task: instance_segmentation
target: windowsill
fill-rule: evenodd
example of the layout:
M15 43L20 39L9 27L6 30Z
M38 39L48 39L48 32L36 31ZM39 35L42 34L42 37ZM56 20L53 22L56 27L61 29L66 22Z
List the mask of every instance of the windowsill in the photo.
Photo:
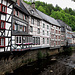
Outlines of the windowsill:
M1 13L6 14L8 13L1 11L0 10Z
M6 47L4 46L0 46L1 47Z
M25 45L29 45L34 43L22 43Z
M22 45L22 43L15 43L18 45Z
M1 30L5 30L5 28L0 28Z

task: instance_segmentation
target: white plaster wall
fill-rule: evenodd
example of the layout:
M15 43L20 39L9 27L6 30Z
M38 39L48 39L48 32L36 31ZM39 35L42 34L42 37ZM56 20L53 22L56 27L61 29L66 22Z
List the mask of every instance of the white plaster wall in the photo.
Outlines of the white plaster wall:
M12 12L13 11L9 8L7 8L7 13L11 14Z
M1 0L0 0L0 4L1 2Z
M6 21L11 22L11 20L12 16L8 15L7 16ZM10 16L10 20L9 18ZM8 19L9 19L9 20L8 21Z
M6 0L3 0L3 3L1 4L6 5L7 1L6 3Z
M6 22L6 23L5 27L8 31L9 29L11 25L11 24Z
M5 22L5 15L1 14L1 20L4 20Z
M11 31L5 30L5 36L11 37Z
M8 46L8 38L5 38L5 46Z

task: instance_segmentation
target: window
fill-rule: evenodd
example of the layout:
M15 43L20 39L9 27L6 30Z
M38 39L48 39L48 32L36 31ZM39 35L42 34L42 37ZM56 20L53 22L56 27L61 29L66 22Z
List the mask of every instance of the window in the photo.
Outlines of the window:
M19 25L15 24L15 29L14 30L18 31L18 26Z
M1 21L1 28L4 28L4 22Z
M41 21L37 20L37 26L40 26L40 22Z
M27 27L23 26L23 31L26 32L26 28Z
M0 6L0 12L1 10L1 4Z
M0 4L0 11L6 13L7 11L7 6L6 6L2 4Z
M40 45L40 38L38 37L36 37L36 44L39 45Z
M49 32L47 30L47 35L49 35Z
M45 24L43 22L43 28L45 28Z
M38 45L40 45L40 37L38 37Z
M6 12L6 7L4 6L2 6L2 12Z
M16 43L22 43L22 37L20 36L16 36Z
M49 44L49 38L47 38L47 44Z
M49 29L49 25L47 25L47 29Z
M20 11L19 14L19 18L23 19L23 15ZM18 17L18 14L17 15Z
M26 19L26 14L25 16L25 21Z
M43 35L45 35L44 29L43 31Z
M57 42L56 40L56 44L57 46Z
M23 31L23 26L19 25L19 31Z
M40 29L38 27L37 32L39 35L40 33Z
M31 18L31 24L34 24L34 18Z
M3 21L1 21L0 28L4 29L5 27L5 22Z
M45 44L45 38L43 38L43 44Z
M34 27L30 26L30 32L33 32L33 28Z
M57 29L56 32L57 34Z
M25 35L23 38L23 43L27 43L27 37Z
M4 38L0 38L0 46L4 46Z
M33 43L39 45L40 45L40 37L33 37Z
M35 41L35 37L33 37L33 41L34 45L36 42Z
M18 12L19 11L15 10L15 16L18 16Z

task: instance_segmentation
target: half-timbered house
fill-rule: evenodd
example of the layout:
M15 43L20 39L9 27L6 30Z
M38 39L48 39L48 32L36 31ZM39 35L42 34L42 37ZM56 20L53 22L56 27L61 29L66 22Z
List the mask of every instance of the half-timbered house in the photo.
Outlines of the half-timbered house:
M31 48L31 47L33 43L32 39L32 35L28 34L28 29L29 21L28 17L29 19L29 14L27 10L26 10L24 6L21 2L22 1L18 0L17 1L16 5L14 5L14 9L13 16L14 14L13 19L12 33L12 51L23 51Z
M0 0L0 52L4 52L12 50L11 49L11 30L12 28L11 29L12 25L12 17L13 9L13 5L14 1L12 0Z

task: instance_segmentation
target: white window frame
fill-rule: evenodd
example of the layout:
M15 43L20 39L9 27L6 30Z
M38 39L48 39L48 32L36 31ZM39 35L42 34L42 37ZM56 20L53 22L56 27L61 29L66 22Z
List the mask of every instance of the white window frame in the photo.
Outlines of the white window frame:
M1 21L1 28L4 28L4 23L5 22ZM3 23L3 24L2 25L2 23Z
M30 26L30 32L33 32L33 28L34 27Z
M47 38L47 44L49 44L49 38Z
M23 30L23 26L21 26L23 25L19 25L19 31L23 31ZM20 29L20 26L22 27L22 29Z
M6 12L6 7L2 5L2 12Z
M4 46L4 38L1 38L1 46Z
M26 32L26 26L24 26L24 32Z
M22 44L22 36L18 36L16 36L16 44L21 44ZM20 37L21 37L21 43L20 42ZM18 43L17 41L17 37L18 37Z
M40 28L38 28L37 31L38 34L40 34Z

